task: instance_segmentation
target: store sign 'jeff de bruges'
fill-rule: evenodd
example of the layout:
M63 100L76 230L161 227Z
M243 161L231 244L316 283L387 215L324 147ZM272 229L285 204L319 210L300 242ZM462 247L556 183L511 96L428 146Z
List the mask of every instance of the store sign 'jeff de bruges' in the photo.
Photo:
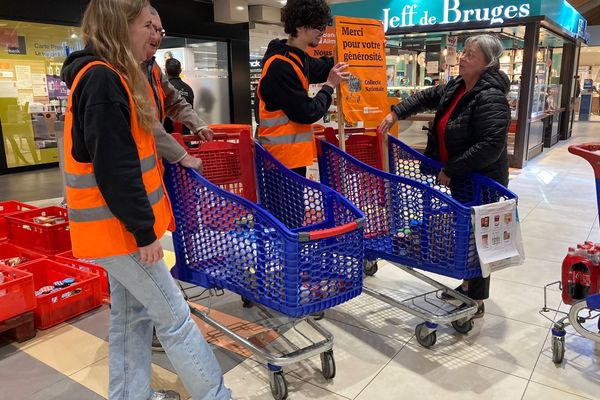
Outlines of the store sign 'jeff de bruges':
M472 8L462 7L460 0L443 0L443 7L441 16L432 15L432 12L416 4L405 4L401 9L398 15L394 15L390 8L383 9L383 14L384 30L386 31L390 28L394 28L421 25L428 25L462 23L489 21L490 25L497 24L501 24L508 20L530 16L531 7L529 2L517 1L513 4L488 7Z

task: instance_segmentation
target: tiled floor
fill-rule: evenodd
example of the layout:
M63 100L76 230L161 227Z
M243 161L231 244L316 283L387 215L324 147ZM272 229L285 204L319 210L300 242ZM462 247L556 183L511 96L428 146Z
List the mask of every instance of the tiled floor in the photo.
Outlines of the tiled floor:
M476 321L474 329L464 336L447 327L439 327L437 344L430 349L420 348L414 336L414 326L421 321L414 317L364 295L327 312L327 318L320 323L335 335L336 378L330 382L321 377L319 357L285 368L291 399L440 399L557 400L598 399L600 391L600 345L567 330L565 361L559 367L552 362L550 322L538 314L543 302L543 286L560 278L560 264L568 246L587 239L600 241L593 174L588 163L566 152L569 144L600 140L600 123L576 123L574 137L568 143L561 143L529 163L525 169L511 173L510 188L521 196L519 209L527 259L522 266L494 273L485 317ZM6 344L0 348L0 398L12 399L57 400L101 399L107 396L107 349L108 307L104 307L75 320L46 331L40 331L36 339L22 344ZM266 369L253 357L247 358L221 336L203 327L203 331L211 340L225 374L225 382L233 391L235 399L271 399ZM265 315L258 309L243 309L237 295L226 294L213 302L213 308L246 330L252 330L265 321ZM389 264L383 263L377 275L368 279L372 286L417 291L423 285ZM183 390L165 354L154 354L154 380L155 387ZM560 292L554 289L548 292L548 302L551 307L569 310L561 303ZM457 285L456 281L438 277L444 284ZM163 242L166 248L172 249L167 237ZM284 340L275 339L275 346Z

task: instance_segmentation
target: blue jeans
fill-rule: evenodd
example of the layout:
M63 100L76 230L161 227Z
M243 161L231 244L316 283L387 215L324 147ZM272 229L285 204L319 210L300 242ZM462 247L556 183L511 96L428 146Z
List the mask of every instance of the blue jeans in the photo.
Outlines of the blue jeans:
M162 260L153 265L146 265L140 262L138 253L133 254L96 259L108 271L111 290L111 315L109 335L109 400L148 400L154 392L150 386L151 376L151 346L153 325L166 353L187 390L194 400L231 400L231 393L224 385L222 372L214 354L191 317L190 310L180 290L171 276L166 265Z

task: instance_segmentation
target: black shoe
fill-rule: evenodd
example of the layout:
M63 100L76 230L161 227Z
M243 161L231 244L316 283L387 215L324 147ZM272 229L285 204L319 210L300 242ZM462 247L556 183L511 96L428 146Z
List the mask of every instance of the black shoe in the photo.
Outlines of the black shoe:
M446 300L457 300L454 296L445 292L442 292L440 296L441 299ZM460 293L460 294L467 295L467 293L466 291L462 289L462 285L459 285L458 287L454 289L456 291Z
M484 316L485 312L485 306L483 302L481 305L479 305L476 312L471 318L474 319L482 318ZM462 309L470 307L470 306L465 303L462 303L459 308L460 309Z
M163 352L165 351L162 346L157 336L156 337L156 332L157 331L153 330L152 345L152 351L157 352Z

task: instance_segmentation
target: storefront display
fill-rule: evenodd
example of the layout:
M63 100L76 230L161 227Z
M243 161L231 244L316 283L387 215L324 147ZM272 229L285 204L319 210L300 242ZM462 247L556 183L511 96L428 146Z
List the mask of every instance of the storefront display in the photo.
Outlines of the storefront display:
M483 5L479 2L470 0L452 0L433 2L377 0L335 4L331 7L335 15L368 17L382 19L386 32L388 93L391 102L403 100L416 92L445 82L457 76L460 53L467 38L479 34L491 34L501 39L506 50L500 60L500 69L506 73L511 83L507 97L511 110L512 121L509 131L509 150L511 166L521 168L528 159L543 151L543 147L570 136L571 99L575 96L573 78L576 70L578 47L588 39L585 19L566 2L561 0L494 0ZM421 114L400 123L400 136L414 147L422 147L426 141L423 126L431 123L433 114Z
M75 28L44 24L26 23L4 20L0 20L2 32L0 47L0 127L3 140L2 152L8 168L54 163L58 161L57 136L62 132L67 93L67 88L60 79L60 71L63 61L70 52L80 49L83 45L79 37L79 30Z
M89 0L54 0L50 6L41 6L35 2L0 2L0 137L0 174L53 166L58 162L57 137L63 129L63 117L66 105L67 89L60 79L61 67L67 55L83 47L79 27L82 12L86 7ZM193 88L195 96L194 107L208 123L250 123L251 118L248 55L248 24L229 24L215 22L212 3L189 0L153 0L153 6L159 11L166 36L157 55L159 65L164 66L165 56L181 59L183 70L183 79Z

